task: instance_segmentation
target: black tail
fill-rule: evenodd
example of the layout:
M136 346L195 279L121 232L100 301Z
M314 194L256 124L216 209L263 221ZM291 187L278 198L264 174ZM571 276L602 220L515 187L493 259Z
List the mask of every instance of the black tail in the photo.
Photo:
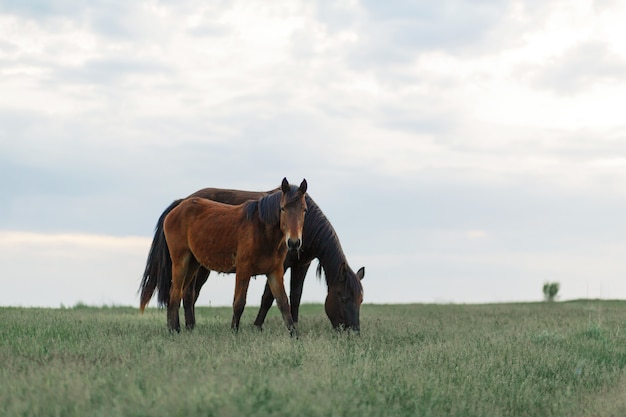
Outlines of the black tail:
M146 266L140 286L139 290L141 293L140 300L140 308L142 312L152 297L155 289L158 291L158 306L167 306L169 301L169 296L171 284L172 267L172 263L164 233L163 224L166 216L184 200L180 199L173 202L162 214L158 220L155 230L155 234L153 240L147 260Z

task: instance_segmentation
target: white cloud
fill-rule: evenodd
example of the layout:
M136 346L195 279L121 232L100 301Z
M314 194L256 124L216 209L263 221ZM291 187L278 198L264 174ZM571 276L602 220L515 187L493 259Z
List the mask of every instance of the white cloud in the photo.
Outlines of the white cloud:
M626 284L622 278L626 270L626 264L620 254L626 249L623 244L606 244L594 248L584 247L572 250L557 250L549 253L538 251L507 251L494 248L478 248L469 246L464 249L450 252L425 250L413 253L411 257L404 254L384 254L355 258L356 264L366 264L365 303L431 302L478 303L520 301L540 301L542 297L541 289L545 281L561 283L560 300L568 300L586 298L622 298L626 292ZM376 272L387 270L391 264L399 266L398 271L393 277L386 276L382 279ZM391 293L387 288L390 279L394 280L396 291Z
M152 239L135 236L121 237L102 235L78 234L48 234L12 231L0 231L0 265L4 266L0 280L3 290L0 294L0 306L41 306L46 307L73 306L79 303L94 305L117 305L138 306L139 300L137 293ZM199 305L231 306L234 288L234 275L212 273L198 301ZM312 278L307 281L303 302L323 302L325 295L325 286ZM248 305L259 305L266 281L263 276L252 280L248 295ZM156 294L151 304L156 306ZM290 289L287 279L286 288Z
M562 242L569 233L565 227L555 236L539 233L542 212L533 214L536 207L558 206L591 204L580 220L590 241L602 243L607 222L624 206L626 133L622 111L626 85L621 74L626 59L625 6L619 2L564 1L488 2L481 4L459 0L432 3L345 1L330 4L286 1L258 4L242 1L219 4L188 0L175 3L64 3L3 2L0 9L0 171L5 194L0 205L0 229L58 233L68 230L105 235L150 234L157 217L170 201L207 186L273 189L284 175L295 182L306 176L313 196L345 231L342 238L362 255L387 251L386 241L362 232L361 227L382 230L372 219L385 218L390 240L402 240L403 227L423 234L428 227L454 230L462 241L489 243L506 222L531 224L537 242ZM509 198L527 209L528 215L510 209L498 199ZM70 254L78 245L61 242L60 248ZM396 215L404 203L416 213ZM445 245L438 239L419 242ZM43 254L49 242L36 247ZM85 240L85 247L100 246ZM491 203L505 211L493 211Z
M51 244L60 245L66 245L69 247L81 247L116 248L123 248L133 250L140 247L144 248L149 241L143 237L118 237L103 235L79 234L74 234L66 233L50 235L31 232L13 231L0 231L0 244L6 250L8 250L16 245L31 245L43 248Z
M49 234L2 231L0 235L0 262L4 270L2 284L5 289L0 297L0 305L15 305L57 307L61 305L70 306L80 302L99 305L118 304L132 305L135 297L142 271L141 266L142 258L147 255L150 241L142 237L118 237L99 235L77 234Z

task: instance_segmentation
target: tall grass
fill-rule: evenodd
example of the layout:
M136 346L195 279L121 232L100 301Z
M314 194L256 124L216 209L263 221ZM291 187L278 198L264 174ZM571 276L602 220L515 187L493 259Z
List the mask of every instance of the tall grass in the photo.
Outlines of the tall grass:
M301 314L300 339L290 339L277 312L270 313L263 333L245 324L236 336L230 332L230 308L198 308L197 330L173 335L166 330L164 311L153 309L142 315L132 308L0 309L0 400L5 416L258 416L281 415L316 416L621 416L626 415L626 334L626 302L588 302L482 305L363 305L361 336L334 333L320 305L305 305ZM251 323L256 311L248 307L241 323Z

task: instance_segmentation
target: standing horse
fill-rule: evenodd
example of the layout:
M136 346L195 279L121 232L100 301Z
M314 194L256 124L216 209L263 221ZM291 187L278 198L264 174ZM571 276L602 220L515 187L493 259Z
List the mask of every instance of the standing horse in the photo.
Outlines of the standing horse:
M187 198L169 212L163 221L163 230L170 256L172 268L167 317L169 330L180 331L179 310L182 297L193 283L197 271L200 267L226 273L236 273L236 280L231 327L237 332L244 308L250 279L253 275L266 274L271 291L276 299L284 321L292 336L297 334L285 291L283 279L285 258L288 249L297 250L302 246L302 232L306 208L305 195L307 184L304 179L298 188L290 186L285 177L282 183L280 192L235 206L195 197Z
M290 294L291 312L294 322L298 322L300 302L304 280L311 262L316 257L319 261L316 275L321 276L323 270L328 290L325 305L326 314L335 329L350 329L358 332L360 328L360 308L363 298L363 288L360 281L364 276L364 268L360 268L356 274L349 266L338 237L333 227L313 199L307 193L306 202L308 209L304 222L302 247L297 252L289 251L284 262L284 270L291 268L291 279ZM158 220L146 267L140 287L142 312L157 288L159 305L167 305L171 286L171 263L167 246L163 234L163 220L182 200L176 200L163 213ZM208 199L229 204L240 204L247 200L256 199L278 192L278 189L262 192L209 188L205 188L189 196ZM196 274L195 285L190 285L183 300L187 328L195 327L195 305L201 288L208 279L209 271L201 267ZM260 328L274 299L269 284L266 284L259 312L254 323Z

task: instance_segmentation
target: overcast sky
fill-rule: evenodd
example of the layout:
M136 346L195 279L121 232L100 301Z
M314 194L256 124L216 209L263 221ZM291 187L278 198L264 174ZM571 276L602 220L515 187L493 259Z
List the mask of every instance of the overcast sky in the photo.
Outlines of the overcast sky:
M335 227L352 268L365 267L365 303L448 302L463 303L541 300L544 281L561 282L561 298L626 298L626 118L626 3L617 0L441 1L132 1L0 1L0 305L46 306L99 305L138 305L137 290L158 216L171 202L206 186L266 190L277 187L284 176L296 184L306 177L310 193ZM214 274L199 299L200 305L231 305L235 276ZM325 287L310 270L302 300L323 303ZM265 279L260 277L249 287L248 304L258 305Z

